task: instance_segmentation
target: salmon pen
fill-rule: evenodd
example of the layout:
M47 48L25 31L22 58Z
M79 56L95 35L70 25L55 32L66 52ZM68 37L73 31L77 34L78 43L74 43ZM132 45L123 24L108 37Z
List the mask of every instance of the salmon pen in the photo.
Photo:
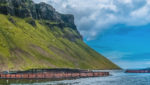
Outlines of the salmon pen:
M23 71L19 71L5 72L1 72L0 75L0 79L62 79L77 78L92 77L100 77L109 76L109 72L95 72L86 70L70 69L30 69L32 70Z

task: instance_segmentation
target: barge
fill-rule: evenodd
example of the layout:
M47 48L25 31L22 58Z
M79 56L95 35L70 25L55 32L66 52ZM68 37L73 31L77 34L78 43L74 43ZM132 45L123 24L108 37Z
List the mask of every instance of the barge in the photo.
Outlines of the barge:
M53 79L51 80L56 79L62 79L77 78L92 77L100 77L109 76L109 72L95 72L86 70L72 69L30 69L32 70L22 71L18 71L4 72L0 73L0 79Z

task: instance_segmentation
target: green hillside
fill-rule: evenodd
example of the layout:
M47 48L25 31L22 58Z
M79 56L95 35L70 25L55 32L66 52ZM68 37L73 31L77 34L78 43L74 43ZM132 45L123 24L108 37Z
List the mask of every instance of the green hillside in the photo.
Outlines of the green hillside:
M65 22L62 23L68 23L66 24L60 24L61 21L54 20L38 19L33 18L29 16L22 17L13 15L8 13L8 14L1 12L0 17L0 68L1 66L0 71L9 70L25 70L35 68L71 68L92 69L118 69L119 67L114 64L103 56L99 54L89 47L84 43L81 36L78 31L77 31L75 26L72 25L75 23L69 23L65 17L60 18ZM5 4L1 4L0 6L5 8ZM66 17L69 18L71 17Z

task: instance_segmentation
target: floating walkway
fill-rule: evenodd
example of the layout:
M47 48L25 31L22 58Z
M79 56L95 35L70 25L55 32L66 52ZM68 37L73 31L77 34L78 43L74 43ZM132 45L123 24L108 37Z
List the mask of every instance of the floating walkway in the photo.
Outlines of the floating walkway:
M92 77L100 77L109 76L109 72L96 72L84 70L72 69L31 69L33 70L22 71L10 72L6 72L0 73L0 79L62 79L77 78Z
M125 73L150 73L150 70L126 70Z

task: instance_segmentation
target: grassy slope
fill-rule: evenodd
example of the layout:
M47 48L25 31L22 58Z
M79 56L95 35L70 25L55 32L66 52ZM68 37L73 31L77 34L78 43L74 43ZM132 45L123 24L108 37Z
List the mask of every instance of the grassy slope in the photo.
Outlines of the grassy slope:
M0 70L24 70L34 68L59 68L57 67L66 68L72 68L93 69L113 69L118 68L118 67L108 60L90 48L84 43L80 40L76 39L78 40L76 42L72 42L67 39L62 37L60 37L64 35L60 28L56 27L52 29L51 29L45 25L39 24L40 21L36 20L37 27L34 27L26 22L25 19L18 18L16 17L12 17L15 22L15 24L14 24L8 20L8 16L0 14L0 66ZM76 36L76 31L75 33L73 29L66 28L64 29L65 33L72 33Z

